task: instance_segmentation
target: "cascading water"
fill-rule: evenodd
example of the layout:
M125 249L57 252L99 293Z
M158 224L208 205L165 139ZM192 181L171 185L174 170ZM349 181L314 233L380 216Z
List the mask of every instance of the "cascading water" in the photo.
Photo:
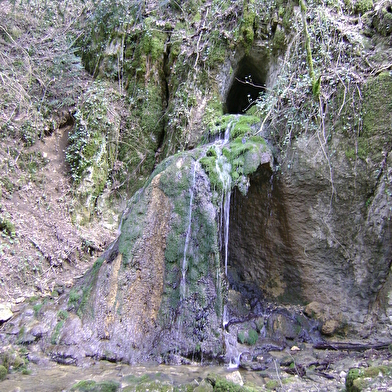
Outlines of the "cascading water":
M228 252L229 230L230 205L232 181L231 176L231 166L227 159L223 153L223 148L229 143L231 130L232 130L238 120L238 114L228 125L225 130L224 137L214 144L217 157L216 160L216 171L222 186L222 196L220 210L220 228L219 232L221 233L223 228L223 239L221 238L221 244L224 254L225 275L227 276L228 270ZM229 360L228 369L239 368L241 353L238 352L236 338L231 335L225 330L224 332L226 356ZM224 306L223 313L223 327L225 329L228 323L229 319L228 311L226 306Z
M220 232L223 226L223 241L220 242L224 246L225 272L227 276L228 251L229 229L230 200L231 194L231 166L222 152L224 146L228 144L230 139L230 133L235 124L238 120L238 115L231 121L225 129L224 138L219 140L219 142L215 144L215 150L217 155L216 164L216 170L222 185L221 215L220 228Z
M225 346L226 356L229 360L228 369L234 369L239 367L241 354L242 353L238 352L236 338L234 337L225 330L229 322L229 317L227 307L225 304L223 311L223 324L224 332Z
M192 223L193 203L195 190L196 180L196 173L200 165L199 163L199 159L194 162L193 166L192 177L192 181L189 188L189 196L190 194L188 217L188 222L185 239L184 249L181 270L180 293L180 298L182 304L185 301L187 289L186 286L186 273L188 268L187 255L189 245L191 237ZM180 316L177 321L177 334L176 338L177 346L176 350L179 351L180 337L182 332L182 328L183 318Z
M184 249L182 267L182 273L180 285L180 296L181 300L184 300L186 295L186 282L187 260L187 253L189 245L191 232L192 216L193 207L194 191L196 179L196 173L200 165L198 159L194 163L193 168L192 183L189 189L190 197L189 207L188 220L188 224L186 234Z

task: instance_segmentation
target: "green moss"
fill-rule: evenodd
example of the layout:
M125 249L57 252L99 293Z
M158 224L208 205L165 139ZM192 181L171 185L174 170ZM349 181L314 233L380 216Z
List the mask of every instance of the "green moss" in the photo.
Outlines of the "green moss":
M225 41L222 39L220 31L214 29L210 34L209 40L210 44L206 48L203 54L207 59L205 63L210 69L218 66L223 64L227 56L227 47Z
M72 288L69 294L68 306L71 308L75 307L78 305L79 301L82 296L82 292L80 289Z
M243 332L242 330L238 332L237 337L238 342L242 344L246 344L245 343L252 346L256 344L257 341L259 336L257 332L253 329L249 329L246 334L244 330Z
M86 311L91 292L96 283L99 270L102 265L104 260L103 258L99 258L94 264L92 268L85 274L85 279L82 285L82 293L80 303L77 309L77 315L82 318Z
M8 373L6 368L2 365L0 365L0 381L3 381L6 377L7 373Z
M382 7L382 9L377 13L376 17L373 17L371 22L374 26L376 30L380 35L384 37L388 37L392 32L392 16L391 12L388 11L387 7Z
M347 392L359 392L372 384L372 379L379 377L381 374L383 378L388 377L386 378L390 379L392 375L392 366L371 366L367 368L356 368L350 369L346 377L346 384Z
M66 159L70 167L72 178L78 185L84 177L87 169L92 166L96 166L98 170L106 181L108 169L111 163L105 144L106 138L111 139L112 135L115 131L113 121L109 118L110 102L110 96L108 86L98 80L87 92L82 103L79 107L75 115L75 125L72 131L69 135L69 143L66 153Z
M254 388L250 386L241 386L232 382L227 380L221 376L211 373L207 376L206 381L209 382L214 388L214 392L254 392L258 390L257 388Z
M190 207L192 210L192 220L189 235L189 244L186 255L187 267L187 295L201 306L207 302L204 291L204 284L200 284L200 279L208 275L216 276L215 256L219 253L217 242L217 230L215 218L210 209L205 209L206 204L200 201L201 195L195 189L192 205L190 205L190 189L193 183L193 176L197 159L201 153L201 150L195 150L192 157L187 154L178 154L175 158L171 158L171 164L165 168L160 177L160 187L164 193L170 197L173 207L170 230L166 238L166 245L165 256L166 262L164 295L159 318L162 325L170 323L174 313L179 305L180 295L181 266L183 262L185 245L189 220ZM184 331L188 330L188 321L184 325ZM214 155L212 150L208 155Z
M158 82L152 82L146 85L144 78L142 81L132 81L128 87L129 94L134 95L130 100L129 115L127 116L126 125L120 135L118 154L118 161L123 162L122 167L116 174L116 178L119 183L124 184L123 188L127 189L128 194L133 194L143 186L148 177L151 173L156 162L155 153L162 137L164 124L163 108L164 93Z
M60 310L57 315L58 322L57 323L52 334L51 339L51 344L55 344L54 345L59 343L59 336L62 329L66 320L68 317L68 312L64 310Z
M234 126L232 130L231 129L230 137L232 140L245 135L250 135L254 133L254 126L260 123L260 118L256 116L248 115L244 115L239 117L237 121L234 124Z
M255 116L241 116L225 115L217 119L210 126L207 139L213 138L213 136L222 135L228 127L231 127L230 134L230 142L229 146L222 149L222 154L231 165L231 169L232 187L238 186L242 193L246 193L247 189L247 176L256 171L260 163L261 154L267 150L266 144L264 139L258 136L251 136L254 132L254 126L260 122L259 118ZM218 154L213 146L207 150L206 155L200 161L203 169L209 178L212 188L220 192L222 191L222 184L216 167Z
M75 392L115 392L120 389L120 385L118 382L112 381L108 381L98 382L91 380L85 380L79 382L73 386L71 387L70 391Z
M275 33L272 42L273 53L275 54L280 52L285 48L286 44L286 34L283 29L277 29Z
M385 72L375 77L369 78L363 86L360 94L356 89L349 90L344 93L342 89L337 89L334 101L334 107L341 112L337 118L332 115L330 120L333 125L334 132L340 133L345 137L341 140L344 145L345 156L352 162L359 158L371 164L379 164L384 158L383 151L387 151L389 146L392 142L392 104L388 98L392 92L392 78L389 72ZM349 105L346 97L350 97L352 103Z
M220 135L224 135L225 132L227 128L236 118L236 116L234 115L228 114L230 115L225 115L218 117L214 117L212 121L208 124L207 133L207 140L211 139Z
M216 382L214 388L214 392L238 392L242 389L240 385L234 383L223 379L224 378L219 378Z
M253 43L255 36L255 28L256 30L255 21L256 14L253 7L253 0L244 0L243 9L243 15L241 20L240 29L240 40L244 46L246 50L249 50Z
M355 12L359 14L363 14L369 11L373 8L374 4L373 5L373 0L357 0L355 4Z
M244 115L240 116L229 114L214 118L208 126L206 134L205 139L208 140L215 138L219 136L223 136L226 130L229 126L231 127L230 132L230 141L238 137L246 135L250 135L254 133L254 127L260 123L260 118L256 116L250 115Z
M138 392L152 391L163 392L168 392L173 390L173 386L170 384L163 383L157 380L146 383L143 383L139 385L136 386L135 391Z
M11 237L15 237L16 233L14 224L11 221L0 215L0 231L4 233L6 235Z
M223 104L218 93L214 93L213 95L208 101L205 111L203 119L203 123L206 128L212 127L216 119L221 117L223 114Z
M55 345L58 344L58 341L61 330L64 325L64 320L60 320L56 325L51 337L51 344Z
M246 341L248 345L255 345L257 341L259 336L258 335L257 331L253 330L255 329L250 329L249 331L248 329L248 334L247 339Z
M246 176L256 171L259 165L260 160L259 153L266 150L266 144L263 138L257 136L253 136L244 140L244 139L240 137L237 138L230 143L230 161L232 165L232 177L235 176L235 173Z
M276 380L268 380L266 384L265 385L266 388L270 390L275 390L280 387L280 385L278 381Z
M366 159L369 155L374 162L381 162L384 158L383 151L387 151L388 145L392 144L392 103L389 98L392 94L392 77L389 72L385 72L374 78L369 80L363 88L363 131L358 140L358 154L362 159Z
M242 344L244 344L246 339L245 332L243 331L239 331L237 335L237 341Z
M367 377L376 377L380 375L380 374L387 375L392 375L392 366L388 366L382 365L380 366L371 366L367 368L364 369L364 376Z
M158 59L158 58L162 57L164 52L164 43L165 37L162 33L160 36L153 35L150 31L147 31L144 36L143 38L143 42L142 42L144 53L149 54L151 57L153 61L159 60Z
M37 304L33 306L34 314L35 317L38 317L41 307L42 309L43 304L41 303L39 304Z
M363 373L361 369L350 369L346 377L346 384L347 392L352 392L357 391L355 390L353 385L355 380L360 377L362 377Z
M222 189L222 184L219 178L216 168L216 156L207 156L200 159L200 163L203 169L206 173L208 175L212 188L221 191Z
M63 320L65 321L68 317L68 312L65 310L60 310L57 315L57 316L59 320Z

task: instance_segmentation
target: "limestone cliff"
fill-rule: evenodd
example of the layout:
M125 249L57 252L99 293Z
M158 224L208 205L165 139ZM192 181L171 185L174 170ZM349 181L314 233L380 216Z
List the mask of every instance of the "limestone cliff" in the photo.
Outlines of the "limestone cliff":
M144 186L132 196L123 215L119 237L61 303L61 314L51 313L50 306L42 309L49 321L38 329L36 320L20 321L16 329L27 323L24 333L33 342L38 342L57 360L78 362L87 356L132 362L153 359L172 362L204 358L229 361L238 356L238 347L255 359L259 353L300 342L317 342L322 339L357 338L386 342L391 340L391 273L392 121L390 97L392 92L390 29L386 26L391 12L391 2L337 2L328 6L322 1L309 2L308 8L292 2L254 0L239 2L154 2L141 8L117 6L111 14L103 3L96 12L105 16L81 41L83 63L92 74L117 80L133 111L126 134L132 140L131 148L121 147L121 158L129 171L143 167L136 183ZM124 11L130 18L126 24L118 13ZM109 34L106 28L108 18L115 26ZM224 216L230 217L227 226L221 223Z

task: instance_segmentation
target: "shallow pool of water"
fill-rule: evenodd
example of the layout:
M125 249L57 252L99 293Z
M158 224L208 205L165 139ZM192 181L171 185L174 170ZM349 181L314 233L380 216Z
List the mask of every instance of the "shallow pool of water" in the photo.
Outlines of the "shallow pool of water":
M123 364L118 364L102 361L86 368L67 365L60 365L53 363L49 363L44 367L31 364L29 368L32 374L26 375L19 373L14 373L8 374L6 379L0 383L0 390L4 392L18 391L29 392L52 392L67 391L76 383L83 380L92 380L97 382L106 381L115 381L121 384L122 388L131 385L137 385L143 375L152 381L156 380L169 383L175 386L187 384L204 379L210 373L225 375L233 371L219 366L196 366L183 365L179 366L161 365L139 365L135 366ZM253 384L259 385L263 385L263 378L256 373L244 372L242 374L244 380Z

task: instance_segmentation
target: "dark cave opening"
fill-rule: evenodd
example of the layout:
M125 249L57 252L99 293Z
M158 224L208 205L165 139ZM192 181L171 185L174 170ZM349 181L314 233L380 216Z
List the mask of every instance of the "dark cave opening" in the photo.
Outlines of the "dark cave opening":
M238 64L235 73L232 84L227 95L226 104L226 112L230 114L242 114L255 104L260 95L265 91L266 75L265 69L254 61L249 57L244 57Z

